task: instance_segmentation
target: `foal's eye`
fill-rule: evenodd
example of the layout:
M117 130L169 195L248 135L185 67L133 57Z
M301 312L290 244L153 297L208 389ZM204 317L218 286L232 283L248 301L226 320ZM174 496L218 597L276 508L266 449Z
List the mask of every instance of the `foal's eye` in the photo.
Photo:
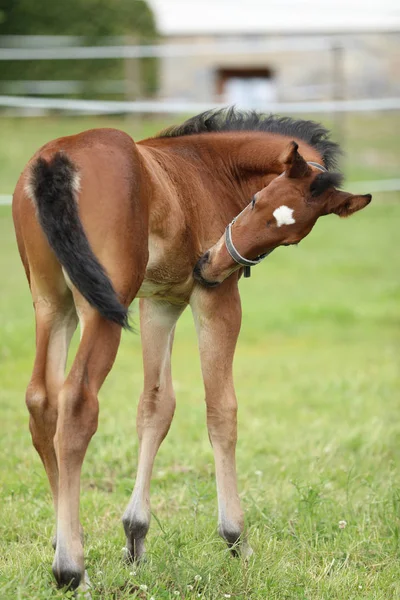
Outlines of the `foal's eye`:
M252 198L251 203L251 207L253 210L256 202L256 198L255 194Z
M268 220L266 223L266 227L270 227L273 223L273 220Z

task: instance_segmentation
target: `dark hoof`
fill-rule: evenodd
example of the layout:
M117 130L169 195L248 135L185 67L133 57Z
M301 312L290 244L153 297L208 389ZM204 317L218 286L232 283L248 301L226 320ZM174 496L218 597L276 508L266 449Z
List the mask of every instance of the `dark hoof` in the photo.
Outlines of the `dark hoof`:
M68 589L72 590L76 590L79 586L81 582L82 578L82 574L80 570L76 567L72 566L66 567L57 567L57 565L53 564L52 570L58 586L60 588L66 587Z
M149 529L149 522L145 521L146 520L131 519L128 517L123 517L122 521L125 533L127 539L136 539L145 538Z
M229 525L229 524L219 525L219 534L227 543L229 547L237 546L240 541L242 535L242 531L238 528Z
M122 520L123 525L126 537L126 548L125 559L127 563L140 562L144 556L145 550L144 544L146 535L149 529L149 521L135 519L135 518L132 519L125 515Z
M128 565L133 563L137 564L141 564L146 562L145 548L144 543L144 538L138 540L134 540L133 543L127 541L127 545L124 550L124 560Z
M247 559L253 554L253 550L249 545L247 541L246 536L240 529L230 525L229 523L224 523L224 525L220 525L219 529L219 533L221 537L225 540L231 552L231 555L235 557L241 557Z

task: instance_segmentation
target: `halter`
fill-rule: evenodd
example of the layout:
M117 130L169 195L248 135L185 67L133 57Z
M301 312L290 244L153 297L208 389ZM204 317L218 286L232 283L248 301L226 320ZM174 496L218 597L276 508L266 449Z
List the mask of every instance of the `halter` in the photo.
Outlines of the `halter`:
M247 278L251 276L251 267L257 265L271 253L276 248L273 248L265 253L260 255L254 260L244 258L238 251L235 246L232 239L232 226L249 205L247 205L227 226L225 232L225 244L229 254L235 262L244 267L244 277ZM323 172L327 172L327 169L323 166L317 163L308 160L307 164L316 168ZM283 175L283 172L279 177ZM252 200L250 204L254 201Z

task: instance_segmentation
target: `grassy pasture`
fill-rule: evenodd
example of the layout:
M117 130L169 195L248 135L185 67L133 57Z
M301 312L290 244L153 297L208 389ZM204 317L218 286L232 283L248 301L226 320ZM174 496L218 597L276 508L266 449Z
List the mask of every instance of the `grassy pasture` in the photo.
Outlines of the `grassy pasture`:
M300 600L392 600L400 598L400 423L399 416L400 382L399 356L400 256L397 243L400 218L399 194L374 195L373 204L347 221L333 216L323 219L298 248L283 248L273 254L242 283L243 323L235 361L236 388L239 400L239 439L237 456L239 485L254 557L247 564L231 558L216 532L216 499L212 453L206 433L202 383L194 329L189 311L185 312L178 325L173 357L177 410L171 430L157 457L152 487L153 520L148 539L148 562L139 568L125 566L122 561L123 534L120 518L130 495L137 462L135 412L142 381L140 338L125 333L114 368L101 391L100 428L90 444L82 475L82 519L86 534L85 557L93 585L92 599L170 599L174 598ZM66 597L54 585L51 571L54 516L44 470L30 440L23 394L31 372L34 350L34 326L31 299L15 245L10 207L0 207L0 599L41 599ZM130 130L118 119L52 119L29 120L1 119L0 193L11 193L19 172L33 151L46 140L89 127L110 124ZM378 122L349 124L348 155L346 171L353 180L396 176L394 128L386 118ZM135 137L152 133L154 125L147 124ZM375 154L367 145L373 135Z

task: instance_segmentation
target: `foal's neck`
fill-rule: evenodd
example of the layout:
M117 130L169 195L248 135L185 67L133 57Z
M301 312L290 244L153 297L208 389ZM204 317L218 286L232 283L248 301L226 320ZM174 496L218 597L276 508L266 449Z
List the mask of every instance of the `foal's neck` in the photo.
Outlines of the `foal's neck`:
M283 170L282 155L293 138L298 143L300 152L306 160L322 162L322 158L317 150L302 140L279 134L256 131L252 132L231 132L211 134L200 136L191 136L195 144L208 151L201 153L203 161L208 162L210 168L214 168L216 156L229 168L235 176L239 175L243 179L254 177L262 177L268 175L280 175Z
M284 171L281 156L288 145L294 138L278 134L255 131L243 132L231 131L233 132L213 133L147 140L143 143L172 151L176 159L192 164L208 189L211 184L217 195L219 189L224 195L229 196L234 207L242 209L254 194L265 186L275 177ZM307 161L322 162L322 158L318 151L302 140L295 138L301 153ZM186 175L184 170L182 180Z

